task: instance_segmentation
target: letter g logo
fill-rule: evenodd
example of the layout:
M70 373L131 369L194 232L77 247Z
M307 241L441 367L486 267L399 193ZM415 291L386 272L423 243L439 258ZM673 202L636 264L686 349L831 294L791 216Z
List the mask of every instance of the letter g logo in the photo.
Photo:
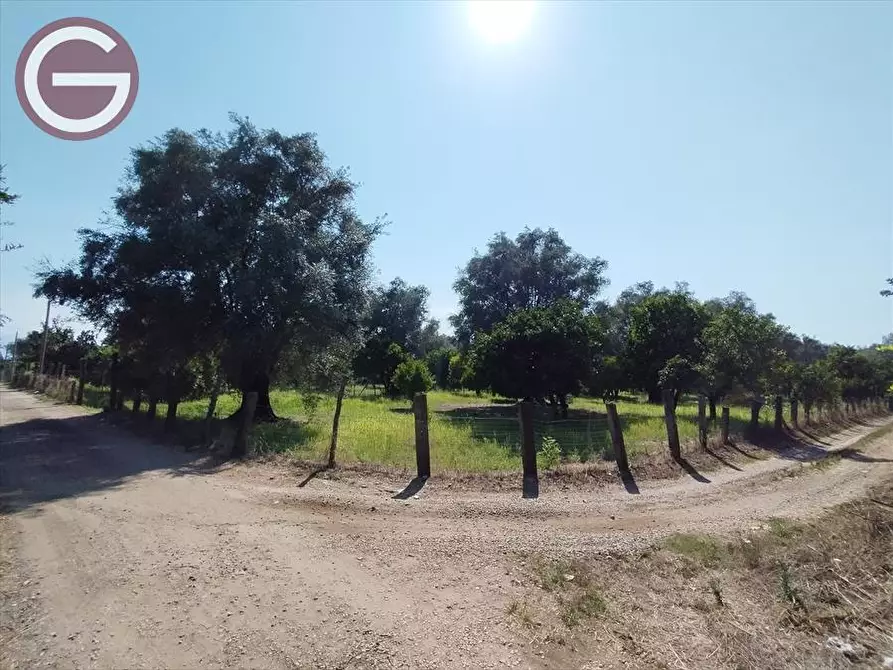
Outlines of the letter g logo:
M91 139L109 132L124 119L134 104L138 87L138 68L132 51L124 39L110 27L95 20L83 18L67 18L47 25L32 36L20 54L16 69L16 87L19 100L28 117L43 130L57 137L74 140Z

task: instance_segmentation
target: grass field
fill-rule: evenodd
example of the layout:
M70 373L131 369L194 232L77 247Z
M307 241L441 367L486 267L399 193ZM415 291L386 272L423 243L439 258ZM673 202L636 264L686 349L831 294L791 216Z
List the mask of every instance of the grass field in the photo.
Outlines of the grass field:
M428 395L432 467L437 471L477 472L516 471L520 468L519 435L516 405L502 399L466 392L431 391ZM409 469L415 466L414 425L409 402L367 395L345 397L339 432L338 460L343 463L367 463ZM330 439L334 397L322 396L316 410L308 412L298 391L272 391L271 400L277 414L287 420L279 423L258 425L251 436L255 453L282 453L307 461L324 461ZM583 462L601 458L610 444L603 401L590 398L576 398L571 403L568 420L553 420L545 407L537 417L535 428L538 446L547 435L555 441L565 462ZM666 447L666 435L662 407L644 403L641 398L627 397L618 402L618 410L630 458ZM697 435L697 404L686 400L677 408L677 421L682 442L695 442ZM199 423L206 413L207 400L184 401L178 408L178 419ZM234 412L240 403L238 393L222 395L218 402L216 417L223 418ZM749 418L749 408L734 406L731 410L731 430L733 434L742 432ZM107 390L87 387L86 404L96 406L106 401ZM764 406L760 422L768 426L772 419L772 407ZM166 407L163 403L158 406L159 422L165 414Z

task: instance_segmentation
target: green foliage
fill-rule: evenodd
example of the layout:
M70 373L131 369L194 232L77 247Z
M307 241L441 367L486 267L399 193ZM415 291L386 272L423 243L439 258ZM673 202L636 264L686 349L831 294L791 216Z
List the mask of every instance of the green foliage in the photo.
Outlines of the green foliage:
M594 359L600 348L603 336L600 325L596 317L585 314L580 304L570 301L560 301L549 307L520 310L512 314L486 334L479 334L472 351L471 361L479 380L497 394L511 398L541 399L553 395L561 398L578 392L591 377Z
M418 359L411 358L400 363L395 370L392 380L392 386L399 395L405 398L412 399L416 394L430 390L434 384L432 376L424 362Z
M801 368L793 390L794 396L802 401L807 415L813 407L830 405L839 400L842 388L841 381L836 372L828 360L821 360Z
M432 350L425 355L424 359L437 387L441 389L445 389L452 388L450 377L450 367L451 359L454 354L453 350L445 347Z
M625 359L618 356L605 356L598 361L592 377L588 385L588 392L607 401L616 402L622 390L629 388L629 376Z
M537 453L537 466L539 470L549 470L553 469L560 463L561 457L561 449L557 440L549 435L542 438L542 445L540 449Z
M701 352L701 334L707 322L707 314L698 301L682 286L673 291L663 290L649 295L630 308L630 320L627 341L627 354L631 383L647 392L652 401L659 399L660 373L674 356L691 362L699 360Z
M595 297L607 283L604 273L608 263L598 257L587 258L573 251L554 229L545 230L525 228L513 241L503 232L492 237L485 254L476 254L461 272L453 287L459 296L460 309L458 315L451 317L460 345L467 346L476 337L475 333L488 331L517 311L547 307L562 299L570 299L590 308Z
M171 130L156 141L134 150L126 181L115 201L115 218L103 229L81 231L81 258L75 267L58 270L44 268L39 274L39 294L72 304L82 317L106 329L123 350L156 376L180 375L197 355L218 355L232 384L245 391L259 391L265 401L271 377L287 349L322 350L332 338L356 330L367 299L369 248L382 226L362 222L353 209L354 186L345 171L331 169L313 134L286 136L273 130L260 131L244 118L233 117L233 129L225 135Z
M714 396L721 397L738 386L754 396L764 393L787 393L791 385L793 373L787 362L783 344L785 330L778 325L771 314L759 314L751 301L738 292L712 308L713 315L702 334L704 353L699 369L706 388Z
M367 382L384 386L386 393L392 393L391 382L395 369L404 358L395 357L389 353L392 344L410 355L422 355L449 339L439 334L438 321L427 320L427 302L429 291L425 286L411 286L397 277L387 286L378 287L373 290L369 308L363 324L366 335L365 343L356 354L353 365L356 375ZM444 369L444 378L448 372Z
M47 370L64 365L71 372L78 370L81 358L89 359L98 355L99 350L93 331L83 331L77 335L58 318L52 321L48 329L46 358L45 365ZM39 364L43 340L43 329L31 331L18 340L16 355L19 364ZM10 342L6 345L7 355L11 357L14 343Z

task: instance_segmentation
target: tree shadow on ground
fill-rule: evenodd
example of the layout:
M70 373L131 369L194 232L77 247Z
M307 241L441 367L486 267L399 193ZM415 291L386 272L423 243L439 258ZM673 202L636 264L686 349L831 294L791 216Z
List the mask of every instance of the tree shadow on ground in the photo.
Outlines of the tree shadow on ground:
M742 471L742 469L721 456L713 450L708 447L704 450L708 455L712 457L718 461L723 465L737 471ZM740 453L744 453L749 456L750 455L743 451Z
M392 496L393 499L406 500L418 494L424 487L427 481L427 477L414 477L402 491Z
M822 460L830 455L838 455L842 458L864 462L893 462L893 459L869 456L857 448L829 449L832 443L815 440L814 434L803 430L795 431L786 426L780 434L772 428L762 427L755 431L751 429L746 433L750 442L764 450L771 452L778 458L800 462L810 462ZM854 420L849 419L827 426L837 432L851 428L867 428L880 429L883 424L864 419Z
M682 456L673 459L684 471L697 481L701 483L710 483L711 480L702 475L692 464L683 457Z
M67 418L29 420L0 427L0 470L2 477L0 484L0 506L16 511L24 510L45 502L82 495L118 487L132 477L151 471L165 471L174 475L196 474L215 471L217 465L204 453L183 451L165 447L117 428L108 415L97 414Z
M639 488L631 472L627 471L620 473L620 477L625 489L630 494L637 495L641 494Z

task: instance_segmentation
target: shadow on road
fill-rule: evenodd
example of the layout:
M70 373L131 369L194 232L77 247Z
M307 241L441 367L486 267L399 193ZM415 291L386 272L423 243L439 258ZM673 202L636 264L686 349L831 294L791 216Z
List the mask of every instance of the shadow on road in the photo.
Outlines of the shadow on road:
M39 503L100 491L119 486L130 478L151 471L166 471L175 475L197 474L217 470L205 454L179 452L115 428L106 414L64 418L37 418L0 427L0 504L4 509L23 510ZM14 408L15 413L26 412L31 408Z

